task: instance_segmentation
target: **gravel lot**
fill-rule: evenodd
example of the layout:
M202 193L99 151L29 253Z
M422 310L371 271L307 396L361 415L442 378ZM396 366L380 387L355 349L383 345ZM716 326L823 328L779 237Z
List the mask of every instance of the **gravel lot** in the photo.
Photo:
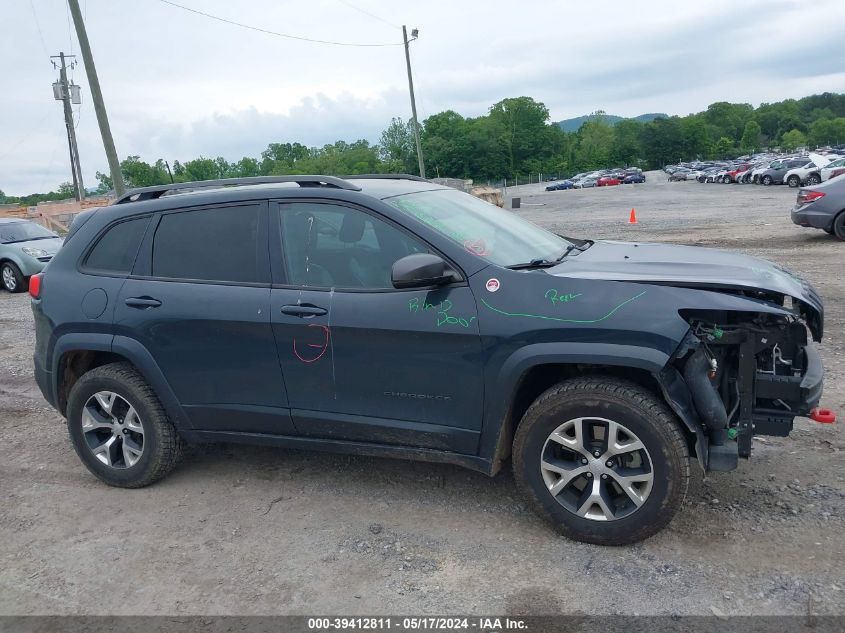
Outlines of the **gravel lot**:
M62 419L43 401L31 374L32 318L27 295L0 294L0 614L452 614L456 613L723 614L845 614L845 459L842 425L822 426L800 418L792 437L755 440L753 457L733 473L716 473L704 480L696 467L687 503L668 529L643 544L615 549L589 546L562 539L523 505L508 471L493 479L450 466L228 445L192 448L184 464L163 482L143 490L125 491L100 485L80 464L68 441ZM826 338L821 349L827 369L825 405L845 413L845 245L824 233L792 226L787 215L796 195L789 188L668 182L656 171L645 185L544 193L540 185L520 187L524 216L560 233L583 237L659 241L722 247L768 258L807 276L827 300ZM626 224L631 207L637 210L639 225Z

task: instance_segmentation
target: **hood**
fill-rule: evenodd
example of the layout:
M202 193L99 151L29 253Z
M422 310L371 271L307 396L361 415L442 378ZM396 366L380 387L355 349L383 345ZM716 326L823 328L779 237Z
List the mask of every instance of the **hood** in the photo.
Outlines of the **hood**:
M817 166L820 168L825 166L831 162L836 159L827 156L814 153L810 151L809 156L810 160Z
M803 312L816 339L820 339L822 334L823 305L820 297L810 284L791 272L766 260L723 250L666 244L633 243L610 241L597 241L589 248L576 256L567 257L560 265L545 270L549 273L560 276L590 279L639 282L720 291L740 290L769 292L792 297L804 305Z
M39 239L20 242L15 242L9 245L20 248L25 247L44 250L48 255L55 255L61 247L63 243L62 238L53 238L49 239Z

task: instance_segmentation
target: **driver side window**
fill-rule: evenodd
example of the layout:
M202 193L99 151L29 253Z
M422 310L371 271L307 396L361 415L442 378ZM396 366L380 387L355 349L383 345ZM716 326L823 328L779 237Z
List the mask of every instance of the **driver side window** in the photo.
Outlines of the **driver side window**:
M423 244L379 218L354 208L328 203L299 202L280 205L283 256L289 285L314 288L362 289L393 289L391 277L393 263L409 254L429 252Z

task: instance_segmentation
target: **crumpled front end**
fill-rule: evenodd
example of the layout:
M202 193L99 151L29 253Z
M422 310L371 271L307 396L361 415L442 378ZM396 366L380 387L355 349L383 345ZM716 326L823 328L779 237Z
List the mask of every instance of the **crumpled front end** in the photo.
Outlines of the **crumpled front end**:
M809 415L819 404L823 389L823 366L814 342L809 339L807 326L803 320L790 315L694 312L685 315L691 326L690 332L673 359L689 388L696 411L707 433L708 448L707 468L714 470L730 470L736 467L738 457L750 457L753 435L788 436L792 429L794 417Z

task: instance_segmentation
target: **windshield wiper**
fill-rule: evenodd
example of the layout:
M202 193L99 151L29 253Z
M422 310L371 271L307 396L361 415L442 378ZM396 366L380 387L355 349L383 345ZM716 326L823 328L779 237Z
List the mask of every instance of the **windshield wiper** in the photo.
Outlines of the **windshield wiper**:
M574 244L570 244L559 257L553 260L542 258L531 260L530 262L517 264L507 266L507 268L513 270L539 268L546 268L556 266L574 250L578 249L580 251L579 247Z
M32 241L46 239L55 239L56 236L44 236L40 237L31 237L6 241L0 243L5 244L11 244Z
M516 264L505 267L514 270L524 269L541 268L551 267L557 265L558 260L552 261L545 259L534 259L529 262Z

